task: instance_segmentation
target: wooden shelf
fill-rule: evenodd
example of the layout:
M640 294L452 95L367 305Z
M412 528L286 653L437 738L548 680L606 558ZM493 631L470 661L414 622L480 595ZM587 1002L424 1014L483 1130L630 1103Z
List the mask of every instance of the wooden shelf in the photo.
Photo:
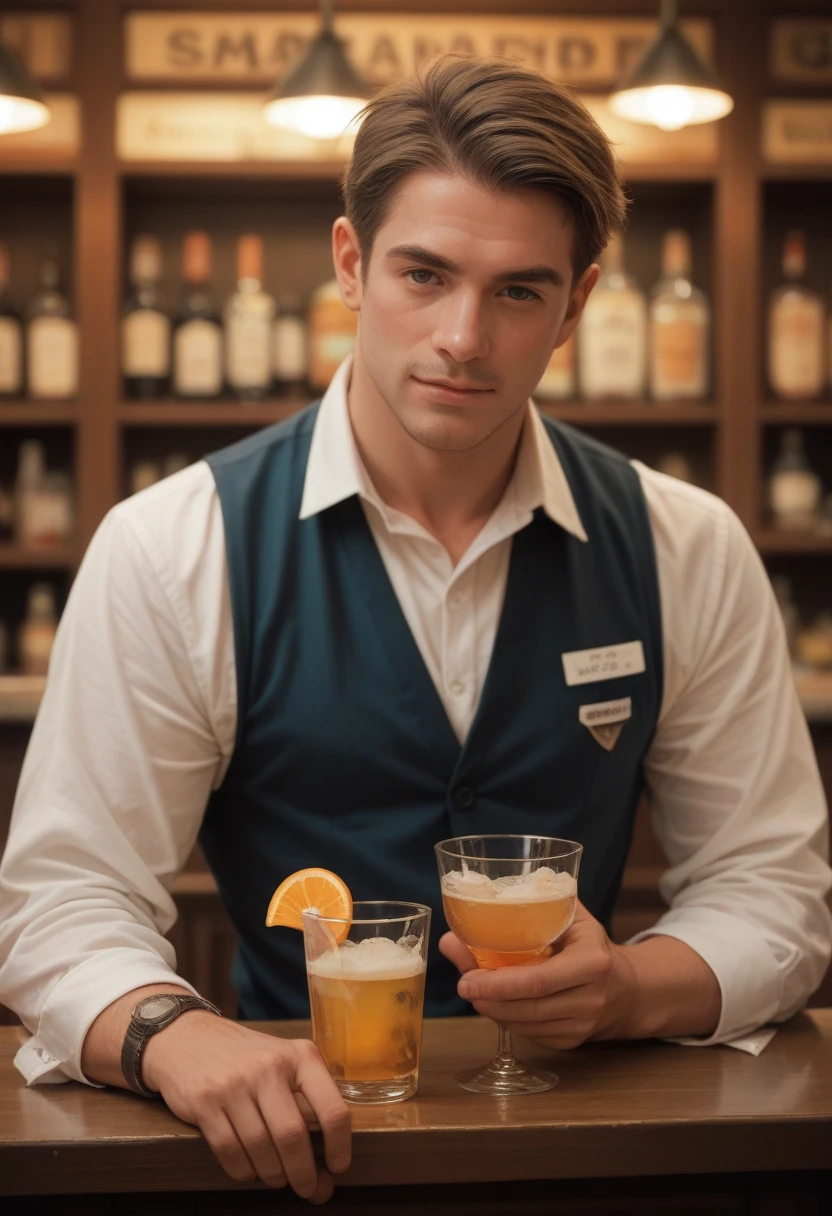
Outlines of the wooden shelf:
M788 554L825 554L832 555L832 536L810 533L770 530L758 530L752 534L758 550L765 555Z
M552 418L577 425L596 426L715 426L720 418L714 405L691 405L687 403L676 405L641 403L537 402L541 412Z
M761 410L761 420L766 425L784 424L803 425L825 425L832 424L832 400L816 402L797 402L791 403L777 402L765 403Z
M9 723L25 723L34 721L45 687L46 678L39 676L8 675L0 677L0 722Z
M306 407L312 401L311 397L266 399L261 403L209 402L184 402L179 400L127 403L119 406L118 419L124 425L130 427L190 427L263 426L286 419Z
M121 161L117 165L122 178L136 177L215 178L225 180L229 178L297 182L316 180L338 182L345 169L346 160L326 161L276 161L264 160L242 161L181 161L171 160L149 161Z
M31 176L70 176L75 174L77 170L77 161L76 157L45 158L41 155L28 157L19 155L9 157L0 155L0 176L16 176L20 175Z
M719 170L716 164L709 161L701 163L676 163L666 162L621 164L620 168L625 181L634 183L645 182L695 183L710 182L717 180Z
M0 544L0 570L70 569L77 564L78 554L76 547L72 545L53 548L27 548L11 544Z
M78 422L77 406L73 403L66 404L14 399L8 402L0 401L0 427L9 426L73 426Z

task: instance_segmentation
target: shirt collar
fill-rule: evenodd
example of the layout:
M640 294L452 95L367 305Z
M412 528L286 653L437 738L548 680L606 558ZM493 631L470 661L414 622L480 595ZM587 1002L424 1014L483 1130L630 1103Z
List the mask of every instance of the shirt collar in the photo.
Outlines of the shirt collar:
M385 516L388 510L375 489L361 461L351 427L347 403L347 394L352 364L351 356L340 366L322 400L314 426L303 490L299 519L306 519L356 494L376 506ZM533 404L529 401L512 482L516 508L531 512L541 506L551 520L582 541L588 540L558 455Z

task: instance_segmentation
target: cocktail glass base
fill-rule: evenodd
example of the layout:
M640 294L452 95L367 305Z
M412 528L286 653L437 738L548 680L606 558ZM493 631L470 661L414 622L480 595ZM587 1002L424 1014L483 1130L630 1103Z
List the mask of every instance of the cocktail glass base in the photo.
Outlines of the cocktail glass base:
M488 1065L462 1071L455 1075L455 1080L459 1086L469 1092L500 1097L539 1093L555 1088L559 1083L558 1076L546 1070L527 1067L515 1060L505 1063L498 1056Z
M411 1097L417 1092L418 1082L415 1076L400 1079L380 1081L349 1081L338 1079L336 1082L343 1098L349 1103L360 1104L385 1104L403 1101Z

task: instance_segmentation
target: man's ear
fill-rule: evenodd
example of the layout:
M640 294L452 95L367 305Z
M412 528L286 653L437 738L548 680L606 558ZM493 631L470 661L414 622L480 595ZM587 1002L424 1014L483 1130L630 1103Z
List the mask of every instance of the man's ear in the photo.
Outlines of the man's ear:
M362 276L362 262L358 239L353 226L347 218L342 216L335 221L332 232L332 253L335 272L344 304L353 311L360 311L363 285Z
M598 264L592 264L586 270L579 281L573 289L563 321L555 343L554 348L560 347L567 341L574 331L580 319L589 296L596 285L602 271Z

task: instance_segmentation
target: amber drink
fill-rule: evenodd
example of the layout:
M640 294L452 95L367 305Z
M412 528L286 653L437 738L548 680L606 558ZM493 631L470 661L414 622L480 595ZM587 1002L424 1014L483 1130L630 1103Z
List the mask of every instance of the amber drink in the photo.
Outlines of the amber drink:
M314 1040L344 1097L352 1102L373 1103L400 1101L417 1091L430 911L422 905L360 901L353 906L354 919L348 923L323 919L311 911L303 914L307 969Z

